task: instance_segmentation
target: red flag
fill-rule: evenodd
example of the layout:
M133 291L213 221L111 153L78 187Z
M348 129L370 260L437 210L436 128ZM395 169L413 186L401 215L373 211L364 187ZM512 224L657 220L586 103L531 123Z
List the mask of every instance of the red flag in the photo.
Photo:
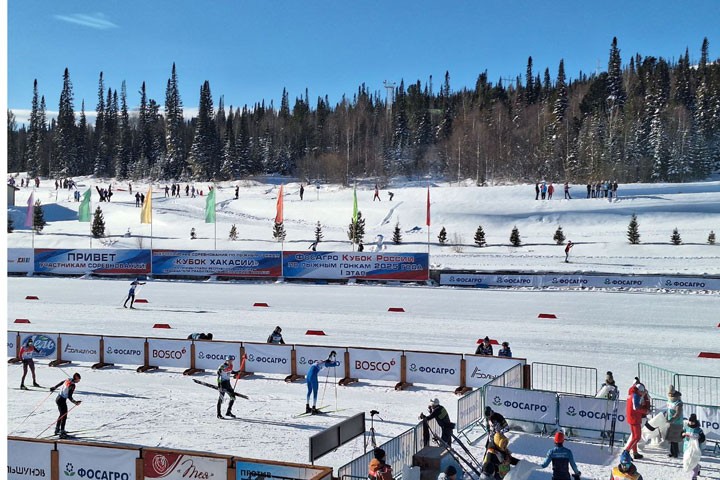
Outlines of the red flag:
M427 191L427 196L426 217L426 225L428 226L432 225L431 224L430 195L429 185Z
M283 185L280 186L277 202L276 211L275 223L278 224L283 223Z

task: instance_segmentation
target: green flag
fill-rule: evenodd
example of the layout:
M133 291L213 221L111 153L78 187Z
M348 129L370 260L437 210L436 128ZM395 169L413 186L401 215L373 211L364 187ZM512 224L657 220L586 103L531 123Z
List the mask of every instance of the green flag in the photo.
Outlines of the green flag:
M355 184L354 190L353 197L354 195L353 212L353 222L357 224L358 214L358 206L357 201L356 186Z
M79 207L78 214L78 222L91 222L90 200L91 202L91 190L89 187L88 190L83 194L83 198Z
M216 223L216 216L215 187L209 190L206 200L205 219L205 223Z

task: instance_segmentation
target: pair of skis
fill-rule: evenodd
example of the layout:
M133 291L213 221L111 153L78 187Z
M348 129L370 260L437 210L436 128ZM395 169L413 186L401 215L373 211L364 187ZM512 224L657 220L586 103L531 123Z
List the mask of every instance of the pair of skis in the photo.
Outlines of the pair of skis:
M193 379L194 382L201 385L217 390L219 390L219 386L218 385L214 385L210 383L202 381L197 379ZM235 391L236 392L234 392L236 396L244 399L249 400L248 396Z

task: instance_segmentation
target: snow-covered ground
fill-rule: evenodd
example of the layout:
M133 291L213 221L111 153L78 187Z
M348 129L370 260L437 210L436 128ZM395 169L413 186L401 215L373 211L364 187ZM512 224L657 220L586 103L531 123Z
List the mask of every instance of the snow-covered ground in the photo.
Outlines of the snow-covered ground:
M477 339L486 336L509 341L515 355L529 361L580 365L613 371L622 391L631 383L640 361L688 374L717 375L720 360L696 358L699 351L720 351L718 322L719 296L653 292L485 290L417 286L335 285L150 281L141 294L151 302L133 312L120 308L128 287L127 279L8 278L8 328L15 329L14 318L30 318L24 330L185 338L190 332L213 332L218 340L264 341L275 325L281 325L287 342L473 353ZM720 275L720 245L707 245L709 231L720 233L720 181L688 184L620 185L618 200L586 199L584 185L572 185L573 200L535 200L534 185L476 187L469 184L431 184L431 268L454 269L589 272L652 274ZM39 383L51 386L76 369L83 374L77 396L84 400L68 421L69 430L93 429L85 434L96 440L212 451L265 459L306 462L309 436L357 412L379 409L384 420L375 426L382 443L414 425L430 398L437 396L455 418L457 401L450 387L418 386L397 393L390 384L361 382L347 387L321 386L322 402L340 410L328 416L294 418L304 409L305 382L286 384L280 376L251 377L240 381L237 388L252 399L236 403L237 421L215 419L216 393L171 370L140 374L126 367L93 371L85 365L53 370L40 361ZM182 197L164 199L163 184L153 185L153 248L214 249L217 230L217 249L280 250L271 233L280 181L241 181L238 201L234 199L234 183L218 184L217 225L204 224L205 197ZM95 187L109 184L82 177L80 191L93 188L93 205L102 207L109 237L102 242L90 238L90 224L76 222L78 203L46 181L35 194L46 207L47 228L33 242L40 248L150 248L150 225L140 225L140 213L126 183L114 183L113 203L97 203ZM352 216L353 188L306 185L304 201L298 198L299 182L284 186L285 249L307 250L314 239L315 224L321 222L324 236L319 250L350 251L346 233ZM358 185L358 206L366 221L366 246L383 234L387 251L423 252L427 250L426 207L427 185L404 183L381 189L382 202L373 202L373 185ZM8 365L8 433L34 437L55 420L56 407L45 391L18 391L21 367ZM605 479L617 457L593 444L570 442L585 479ZM675 462L657 450L637 465L646 480L685 478ZM517 456L538 463L551 443L549 439L515 432L510 446ZM9 247L31 247L31 233L22 226L29 189L17 191L17 206L11 211L17 230L6 238ZM318 461L336 468L364 452L360 438ZM552 239L558 225L575 244L571 264L564 264L562 250ZM638 216L642 244L630 246L625 235L632 213ZM720 478L717 460L703 458L704 478ZM479 249L472 241L478 225L483 226L489 246ZM508 246L512 226L519 228L524 246ZM403 243L395 246L390 240L397 222L403 233ZM444 225L450 245L439 246L436 238ZM684 244L670 245L670 235L677 226ZM328 337L304 337L306 329L323 329ZM238 227L239 239L233 243L227 237L232 224ZM528 477L534 480L551 478L547 468ZM155 322L170 323L172 330L152 330ZM540 312L557 314L558 320L537 319ZM406 313L387 313L389 306L402 306ZM133 184L133 191L147 192L148 184ZM253 302L268 302L269 309L252 308ZM24 301L25 295L39 295L39 302ZM196 229L198 240L189 240L190 228ZM40 401L36 414L25 418ZM206 193L208 184L195 184Z
M622 391L628 387L640 361L686 373L717 376L718 360L696 358L700 350L718 351L718 296L588 291L501 291L409 286L268 284L151 281L141 288L150 303L132 312L121 307L129 283L125 280L93 280L37 277L8 279L8 329L16 317L32 319L23 330L158 336L183 338L192 332L213 332L217 340L263 341L276 325L282 325L286 342L462 352L473 352L477 338L487 335L510 342L515 355L531 361L583 365L613 371ZM84 434L95 440L210 451L275 460L306 462L309 436L358 412L378 409L385 421L375 425L381 443L411 427L432 397L438 397L455 419L456 399L451 388L419 385L398 393L390 384L366 383L334 388L331 375L327 386L321 385L322 402L340 410L328 416L294 418L304 409L305 382L288 384L276 376L251 377L238 382L238 389L251 397L250 401L238 400L234 410L240 419L226 422L215 418L216 392L194 383L177 369L141 374L124 367L93 371L86 365L56 369L40 364L37 377L42 385L52 385L77 369L83 375L76 397L84 400L67 422L69 430L97 428ZM57 411L51 398L43 402L34 415L26 417L48 392L18 390L21 366L8 365L8 432L33 438L53 422ZM570 441L584 479L607 479L614 456L594 445ZM677 461L670 461L659 449L637 464L646 479L685 479ZM511 449L520 457L538 463L552 441L528 434L512 434ZM363 439L358 439L317 461L336 468L363 453ZM708 478L720 478L717 462L703 458ZM305 337L306 329L323 329L327 337ZM531 479L550 479L549 469L532 473ZM557 313L558 320L537 319L539 312ZM172 330L152 330L155 322L171 323ZM406 313L388 313L388 306L403 306ZM268 302L270 309L253 308L253 302ZM39 295L40 301L24 301L26 295ZM202 377L213 382L211 373Z

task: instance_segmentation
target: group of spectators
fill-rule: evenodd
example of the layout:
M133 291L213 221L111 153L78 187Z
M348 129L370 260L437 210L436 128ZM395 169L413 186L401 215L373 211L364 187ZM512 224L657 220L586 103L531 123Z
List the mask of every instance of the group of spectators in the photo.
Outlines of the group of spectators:
M486 336L476 349L475 354L478 355L494 356L493 347L490 338ZM499 350L498 355L500 357L505 357L512 358L512 353L508 342L504 341L501 345L502 348Z
M606 198L610 200L614 197L617 198L618 182L605 180L604 181L590 182L586 185L587 193L587 198Z

